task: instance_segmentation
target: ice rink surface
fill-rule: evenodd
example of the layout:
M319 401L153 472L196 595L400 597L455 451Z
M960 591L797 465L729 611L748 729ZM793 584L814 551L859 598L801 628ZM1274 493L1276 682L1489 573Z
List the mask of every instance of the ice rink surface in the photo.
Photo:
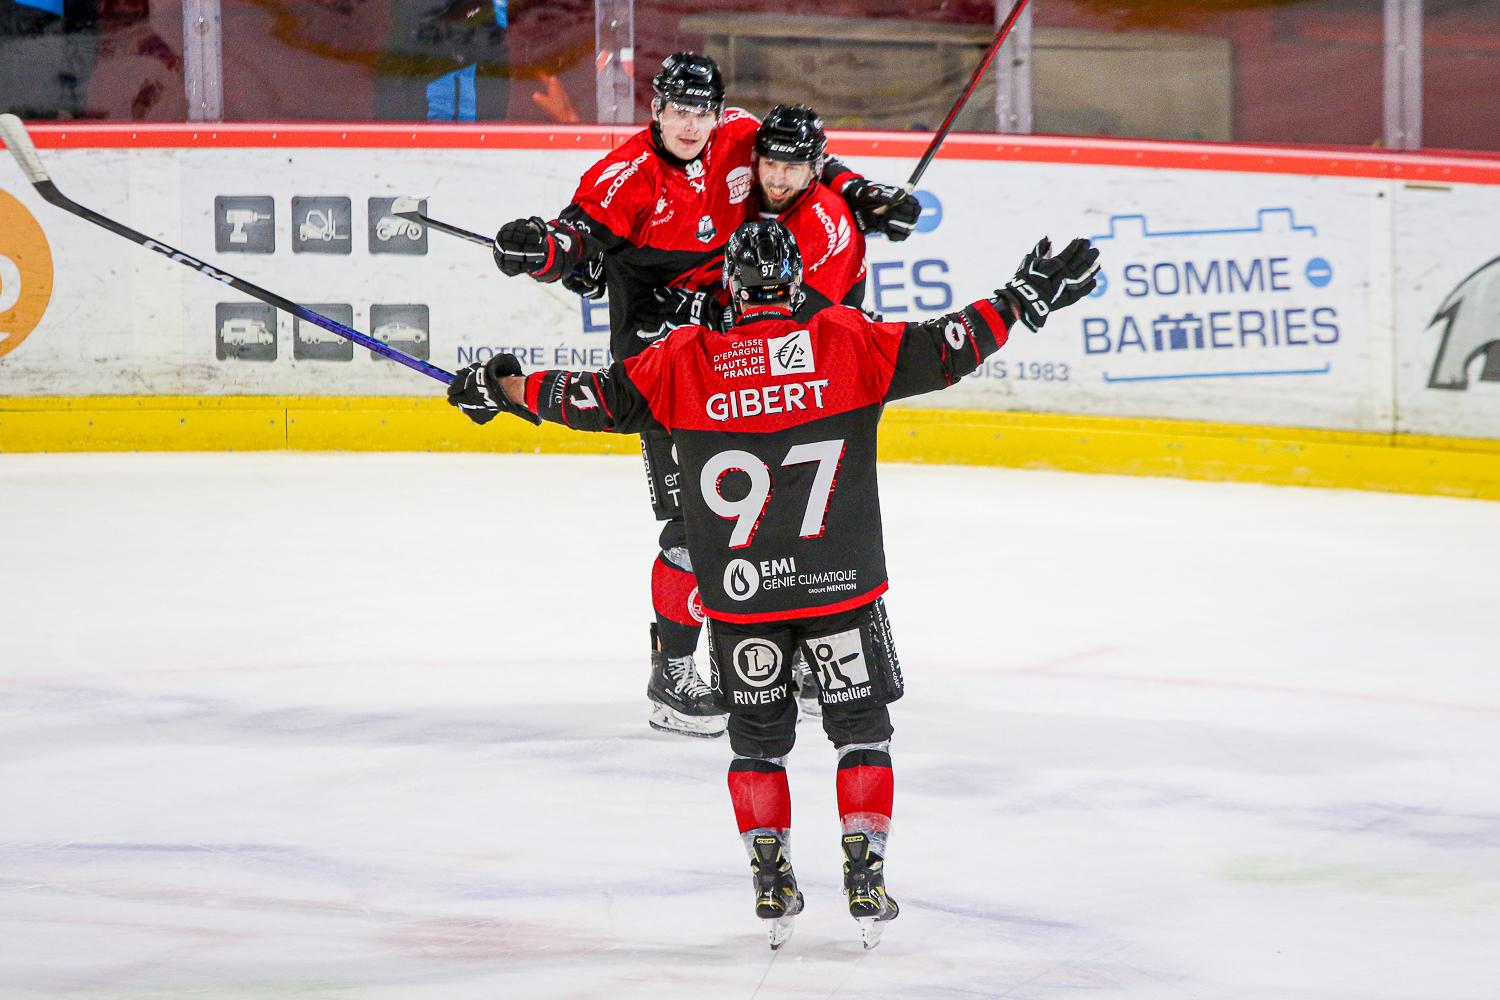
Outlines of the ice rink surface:
M841 897L832 751L819 729L804 724L791 764L795 861L808 906L784 950L768 951L725 789L726 743L660 736L645 727L647 573L655 537L638 462L625 458L269 455L0 456L0 998L790 998L1205 998L1209 1000L1493 1000L1500 987L1500 504L1417 497L977 469L885 466L881 475L893 587L887 599L909 691L895 707L896 804L888 880L904 910L876 951L863 952Z

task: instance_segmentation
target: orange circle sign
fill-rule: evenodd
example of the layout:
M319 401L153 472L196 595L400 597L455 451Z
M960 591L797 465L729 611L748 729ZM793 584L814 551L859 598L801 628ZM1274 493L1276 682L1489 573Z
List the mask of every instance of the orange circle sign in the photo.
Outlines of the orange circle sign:
M23 204L4 190L0 190L0 358L19 346L41 321L52 296L54 273L52 256L43 229Z

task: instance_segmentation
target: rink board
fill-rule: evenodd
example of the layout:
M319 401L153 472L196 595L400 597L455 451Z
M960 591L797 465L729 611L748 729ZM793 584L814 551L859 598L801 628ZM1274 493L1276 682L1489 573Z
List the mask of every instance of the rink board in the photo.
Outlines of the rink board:
M1141 471L1141 454L1175 438L1203 443L1143 465L1216 478L1368 482L1428 491L1430 476L1403 471L1414 452L1488 454L1500 433L1500 245L1485 221L1500 216L1500 160L1097 140L953 136L923 180L920 231L904 244L870 240L867 305L891 321L928 319L990 292L1038 236L1094 238L1104 261L1102 290L1033 334L1024 330L959 387L921 399L927 409L964 411L963 425L1004 427L949 447L955 421L941 417L887 450L906 458ZM499 276L482 247L406 227L387 213L391 197L425 195L428 215L485 233L513 217L566 204L581 171L629 133L611 128L235 126L46 126L32 130L49 170L68 195L174 246L450 370L507 349L529 367L598 367L608 360L607 310L558 288ZM494 431L439 426L453 414L409 404L439 391L435 383L44 204L7 159L0 168L0 451L284 447L490 448ZM905 177L925 136L837 132L830 147L873 178ZM1243 424L1267 441L1292 428L1305 448L1273 469L1227 446ZM1306 461L1327 444L1326 433L1352 433L1375 455L1401 443L1403 459ZM1055 434L1047 414L1102 421L1085 441ZM618 448L620 444L541 435L546 450ZM1140 431L1141 420L1164 422L1165 431ZM309 400L290 409L264 400Z
M1373 490L1500 500L1500 441L1428 437L1179 421L891 407L882 422L879 455L882 460L937 464L976 465ZM460 418L441 400L380 397L333 399L314 397L90 397L69 399L0 400L0 442L24 442L12 451L397 451L637 454L639 440L631 435L577 434L551 424L537 427L506 419L479 428Z

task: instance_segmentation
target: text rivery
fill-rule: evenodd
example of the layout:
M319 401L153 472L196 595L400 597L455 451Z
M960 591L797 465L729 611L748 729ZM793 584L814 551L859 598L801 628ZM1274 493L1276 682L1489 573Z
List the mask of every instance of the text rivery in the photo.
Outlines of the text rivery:
M769 705L782 700L786 697L787 689L784 684L779 686L759 691L748 691L736 690L732 692L734 704L750 706L757 705Z
M742 389L712 395L707 399L706 412L711 419L718 421L812 409L824 408L824 391L829 385L829 379L809 381Z

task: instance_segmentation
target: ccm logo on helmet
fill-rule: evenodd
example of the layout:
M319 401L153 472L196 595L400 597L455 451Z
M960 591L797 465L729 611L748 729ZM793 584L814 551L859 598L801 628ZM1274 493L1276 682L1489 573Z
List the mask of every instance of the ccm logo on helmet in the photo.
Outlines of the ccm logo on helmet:
M719 421L770 414L787 413L800 410L824 408L824 391L830 384L828 378L755 388L745 388L709 396L705 411L711 419ZM810 404L807 398L810 391L812 397Z

